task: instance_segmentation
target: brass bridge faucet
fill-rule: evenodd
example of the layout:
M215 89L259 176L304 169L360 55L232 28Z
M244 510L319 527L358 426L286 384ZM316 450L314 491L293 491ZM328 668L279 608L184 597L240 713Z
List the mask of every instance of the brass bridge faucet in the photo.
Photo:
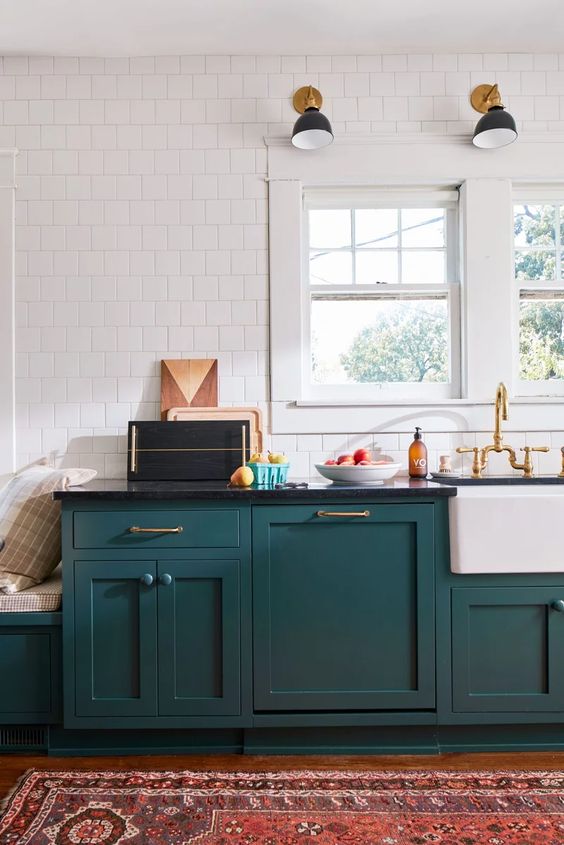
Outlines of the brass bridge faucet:
M471 479L482 479L482 473L487 467L489 453L493 451L497 453L507 452L510 465L515 469L523 471L523 478L532 478L534 474L533 469L532 452L548 452L550 447L533 447L527 446L520 450L524 452L524 460L522 464L518 464L515 451L511 446L503 444L503 437L501 428L502 422L508 419L509 402L507 389L504 383L500 383L497 388L495 402L495 428L493 436L493 443L481 448L477 447L470 448L460 447L455 450L460 454L473 452L473 457Z

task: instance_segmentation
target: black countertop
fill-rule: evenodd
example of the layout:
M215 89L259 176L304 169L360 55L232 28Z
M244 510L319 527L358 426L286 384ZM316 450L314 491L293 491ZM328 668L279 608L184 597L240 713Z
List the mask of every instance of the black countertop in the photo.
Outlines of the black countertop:
M447 485L462 486L519 486L542 485L551 485L564 484L564 477L554 476L535 476L531 478L526 478L521 475L509 476L493 476L485 476L480 479L474 479L469 476L440 479L438 483Z
M366 486L340 485L310 481L307 488L229 488L225 482L177 482L173 481L153 482L95 481L81 487L76 487L54 492L54 499L79 501L90 500L100 501L187 500L229 500L258 501L271 500L346 499L427 497L448 497L456 495L456 488L424 480L413 480L403 478L387 481L380 485Z

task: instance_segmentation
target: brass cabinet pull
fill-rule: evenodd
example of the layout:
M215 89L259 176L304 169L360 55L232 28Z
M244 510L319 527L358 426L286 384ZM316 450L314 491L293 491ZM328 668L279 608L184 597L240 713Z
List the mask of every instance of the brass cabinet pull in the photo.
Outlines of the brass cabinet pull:
M130 466L130 470L132 473L137 472L137 427L134 425L132 425L131 430L131 443Z
M179 526L172 528L149 528L136 526L132 526L128 529L130 533L157 533L161 534L168 533L172 533L179 534L183 532L183 527Z
M317 517L336 517L340 518L353 517L358 517L365 518L370 516L370 511L366 510L359 512L337 512L321 511L317 511Z

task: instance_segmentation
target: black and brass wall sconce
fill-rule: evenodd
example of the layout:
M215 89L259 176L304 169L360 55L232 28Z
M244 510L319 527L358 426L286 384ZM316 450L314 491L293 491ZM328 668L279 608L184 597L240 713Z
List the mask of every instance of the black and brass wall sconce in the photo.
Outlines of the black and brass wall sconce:
M472 107L483 115L476 125L473 138L473 144L479 148L490 149L500 148L514 142L518 135L514 118L504 108L497 84L482 84L473 89L470 98Z
M316 150L331 144L334 138L330 122L320 111L323 99L319 91L311 86L306 86L297 90L293 97L293 107L301 115L295 123L292 134L292 144L298 148L306 150Z

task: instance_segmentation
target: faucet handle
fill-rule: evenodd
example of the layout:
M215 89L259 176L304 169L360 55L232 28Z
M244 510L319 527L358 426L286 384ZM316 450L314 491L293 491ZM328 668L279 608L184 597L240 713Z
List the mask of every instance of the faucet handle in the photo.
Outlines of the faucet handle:
M524 468L524 478L531 478L533 475L533 464L531 456L531 452L548 452L550 451L549 447L544 446L540 447L535 447L528 446L520 448L525 454L524 465L519 468Z
M479 447L457 447L456 451L458 454L473 453L472 472L471 477L474 479L481 479L483 466L479 454Z

